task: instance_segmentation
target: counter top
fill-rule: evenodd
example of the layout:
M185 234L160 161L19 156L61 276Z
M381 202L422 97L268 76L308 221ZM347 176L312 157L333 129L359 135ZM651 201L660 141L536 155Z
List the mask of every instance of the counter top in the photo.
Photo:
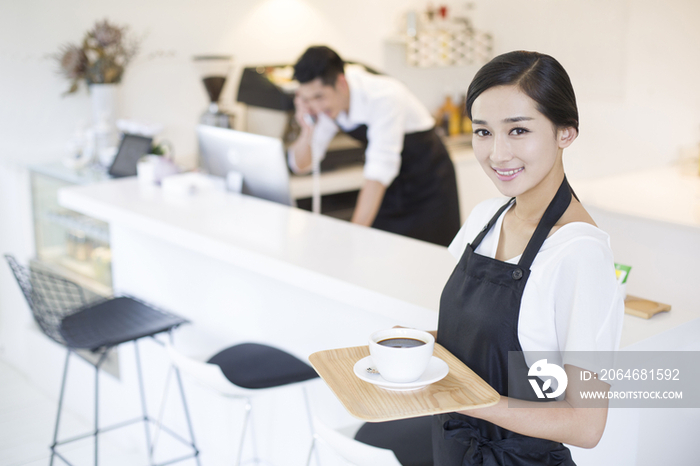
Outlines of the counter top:
M377 230L354 225L347 222L243 195L219 192L188 196L167 196L160 188L140 185L135 178L124 178L86 186L69 187L59 191L59 202L63 206L101 220L140 232L253 272L333 299L396 319L436 313L442 289L456 262L446 248ZM659 314L648 320L625 315L621 345L624 348L697 319L697 312L675 306L671 312Z
M169 196L158 187L140 185L135 178L124 178L91 185L65 188L59 191L59 203L65 207L107 222L138 231L265 276L357 306L394 317L409 312L437 311L441 290L455 264L454 259L444 247L318 215L248 196L230 193L215 192L190 196Z
M689 160L673 165L589 180L576 180L574 184L577 193L585 204L604 209L610 212L700 229L700 179L697 160Z

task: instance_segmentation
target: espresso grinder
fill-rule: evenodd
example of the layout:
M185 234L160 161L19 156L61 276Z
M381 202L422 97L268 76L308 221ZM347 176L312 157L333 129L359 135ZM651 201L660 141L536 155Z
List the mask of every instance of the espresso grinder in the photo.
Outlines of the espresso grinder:
M195 65L199 71L204 85L210 100L208 108L200 117L200 124L227 128L232 128L234 125L234 116L221 110L218 103L222 91L233 64L233 58L230 56L196 56L194 59Z

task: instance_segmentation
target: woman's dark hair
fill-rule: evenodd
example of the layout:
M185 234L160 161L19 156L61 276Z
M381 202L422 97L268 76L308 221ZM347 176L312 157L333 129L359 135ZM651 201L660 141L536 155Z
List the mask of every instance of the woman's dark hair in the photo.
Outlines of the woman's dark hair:
M497 56L479 70L469 86L466 101L466 112L468 117L472 119L471 109L474 102L479 95L490 88L503 85L514 85L536 102L538 111L548 118L556 127L574 127L578 133L579 120L575 94L568 75L560 63L551 56L535 52L521 51L515 51Z
M344 73L344 62L338 54L327 46L313 46L308 48L298 60L294 67L294 79L303 84L314 80L319 77L324 85L335 85L338 75Z

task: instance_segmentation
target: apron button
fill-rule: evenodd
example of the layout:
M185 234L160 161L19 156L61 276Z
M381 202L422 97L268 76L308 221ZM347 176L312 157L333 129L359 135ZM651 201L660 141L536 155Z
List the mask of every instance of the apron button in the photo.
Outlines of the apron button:
M523 271L520 269L514 269L512 273L512 278L515 280L520 280L523 276Z

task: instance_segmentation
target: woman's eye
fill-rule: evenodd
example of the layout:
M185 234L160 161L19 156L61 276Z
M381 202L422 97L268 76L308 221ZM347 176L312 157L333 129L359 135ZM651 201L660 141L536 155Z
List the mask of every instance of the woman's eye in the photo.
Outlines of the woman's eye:
M527 129L523 128L515 128L511 130L511 134L517 135L521 135L526 133L529 132Z
M487 136L490 134L487 130L483 129L477 129L472 132L478 136L482 137Z

